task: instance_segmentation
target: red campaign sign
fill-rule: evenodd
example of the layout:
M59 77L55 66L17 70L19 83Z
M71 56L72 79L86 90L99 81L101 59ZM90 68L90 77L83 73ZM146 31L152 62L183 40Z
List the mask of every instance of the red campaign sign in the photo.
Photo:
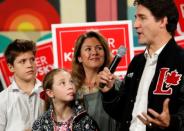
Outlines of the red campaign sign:
M48 73L52 68L53 70L53 58L52 45L52 41L50 40L46 40L48 41L44 41L37 43L37 50L36 57L35 62L36 60L37 74L37 78L41 80L42 80L46 73ZM12 79L12 75L13 75L9 70L4 56L2 55L0 58L0 71L1 71L0 73L2 81L4 87L8 87L10 84Z
M116 55L117 51L117 48L121 45L122 45L127 48L126 54L122 59L117 68L116 71L126 71L127 67L131 60L134 54L133 49L132 25L131 21L117 21L115 22L93 22L77 24L53 24L52 27L53 41L54 61L54 66L57 67L71 69L71 65L72 61L74 44L77 38L82 34L90 30L95 30L100 32L106 39L113 54Z
M142 47L138 47L134 48L134 55L139 55L137 54L143 53L146 47L147 46L140 46Z
M7 65L6 60L4 56L1 56L0 58L0 62L1 76L1 80L4 88L5 87L9 87L7 86L11 83L12 75L12 74L9 70Z
M41 80L42 80L45 75L51 70L54 68L53 65L53 53L52 40L46 40L48 41L44 41L37 43L37 52L35 62L36 60L37 72L37 78Z
M178 36L180 37L175 37L175 39L178 45L179 45L184 48L184 36Z
M179 23L178 21L176 36L180 36L184 35L184 0L175 0L175 2L178 8L179 14Z

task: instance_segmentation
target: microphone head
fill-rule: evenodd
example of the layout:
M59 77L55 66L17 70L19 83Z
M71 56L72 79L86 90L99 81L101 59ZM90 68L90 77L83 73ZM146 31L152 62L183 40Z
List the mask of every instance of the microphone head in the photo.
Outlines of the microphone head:
M118 49L117 54L120 58L121 57L124 56L126 52L126 48L125 47L121 45Z

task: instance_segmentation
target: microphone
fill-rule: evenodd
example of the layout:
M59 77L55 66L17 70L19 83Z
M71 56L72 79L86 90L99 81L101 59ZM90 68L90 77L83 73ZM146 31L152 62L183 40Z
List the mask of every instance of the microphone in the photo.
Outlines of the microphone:
M113 72L117 69L116 68L118 65L121 59L125 54L126 52L126 48L121 45L118 49L117 53L109 67L108 67L111 73L115 73ZM101 83L99 85L100 88L105 88L103 87L107 84Z

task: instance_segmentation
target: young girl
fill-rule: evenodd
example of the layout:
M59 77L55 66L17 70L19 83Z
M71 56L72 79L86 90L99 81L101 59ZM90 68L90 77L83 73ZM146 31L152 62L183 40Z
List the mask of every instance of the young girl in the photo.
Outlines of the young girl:
M45 89L47 98L46 99L46 107L47 111L37 120L34 123L32 129L34 131L85 131L98 131L98 127L95 121L91 118L89 116L83 108L77 103L79 102L74 102L75 95L76 91L73 81L69 72L63 69L54 69L48 73L45 77L43 81L43 88Z

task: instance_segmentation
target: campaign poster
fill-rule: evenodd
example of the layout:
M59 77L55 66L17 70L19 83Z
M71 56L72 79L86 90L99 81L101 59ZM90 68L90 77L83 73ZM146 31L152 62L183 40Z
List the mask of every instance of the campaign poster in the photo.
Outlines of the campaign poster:
M175 39L178 45L179 45L184 48L184 34L183 36L175 37Z
M179 14L179 20L177 26L176 36L184 36L184 0L175 0L175 2L177 6Z
M111 51L114 56L115 56L120 45L122 45L127 49L126 52L125 56L123 56L121 61L116 69L116 74L121 74L121 75L125 74L126 71L129 63L134 55L133 48L132 24L132 23L133 22L126 20L128 21L114 21L108 22L110 21L104 22L94 22L70 24L53 24L52 27L53 50L54 58L54 66L57 67L71 69L72 60L75 42L80 35L92 30L92 31L96 31L101 33L105 38L107 41Z

